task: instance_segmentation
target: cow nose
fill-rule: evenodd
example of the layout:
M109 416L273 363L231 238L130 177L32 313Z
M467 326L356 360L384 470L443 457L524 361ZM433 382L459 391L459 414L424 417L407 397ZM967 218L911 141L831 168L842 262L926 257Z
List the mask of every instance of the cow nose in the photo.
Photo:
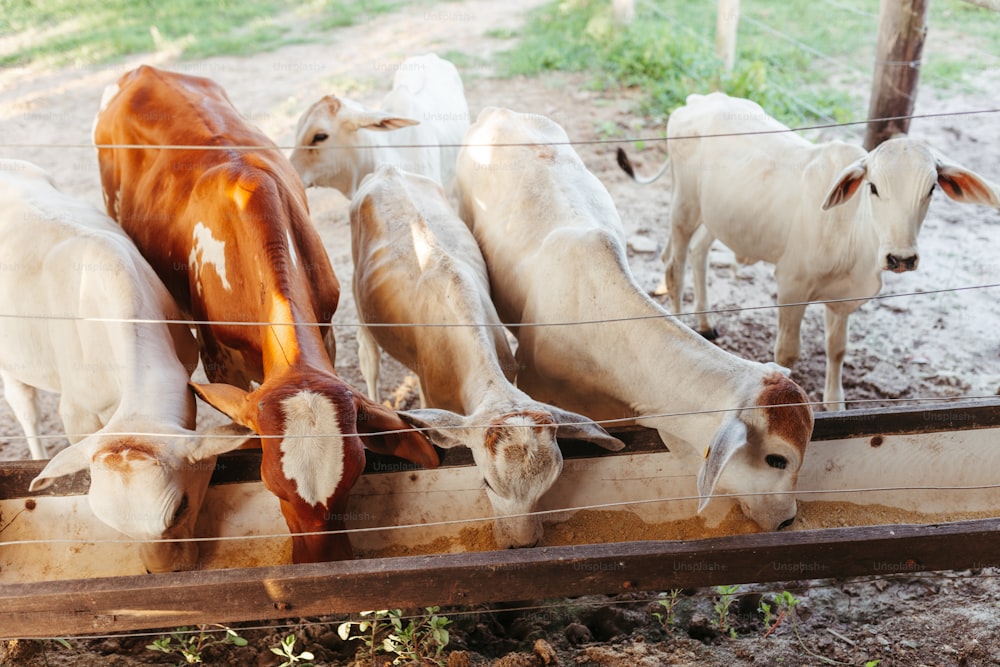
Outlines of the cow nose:
M782 530L789 527L793 524L795 518L794 516L782 522L778 527L778 530Z
M887 269L897 273L916 270L919 259L918 255L913 255L905 258L892 254L887 254L886 259L886 265Z
M509 543L507 548L510 549L533 548L537 546L541 538L537 538L532 541L528 544L527 542L518 544L513 543Z

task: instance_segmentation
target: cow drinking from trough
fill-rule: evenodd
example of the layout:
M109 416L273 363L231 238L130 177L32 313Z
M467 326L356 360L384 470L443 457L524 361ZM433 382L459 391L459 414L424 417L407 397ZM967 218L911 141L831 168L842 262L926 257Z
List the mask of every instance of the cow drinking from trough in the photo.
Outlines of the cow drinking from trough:
M825 307L826 359L824 402L828 409L844 409L842 370L846 350L849 315L882 290L882 271L914 271L918 264L917 238L932 196L938 187L955 201L1000 206L1000 196L979 176L938 156L920 142L906 138L889 139L868 154L859 147L837 141L818 144L810 143L767 115L755 102L715 93L689 96L686 105L672 112L667 127L669 160L656 176L639 182L650 183L671 165L673 192L664 292L669 293L674 314L680 312L685 264L690 245L699 329L711 338L715 335L707 316L706 258L714 238L719 238L743 262L767 261L774 264L780 308L774 354L778 364L791 368L800 354L800 327L808 301L833 300ZM619 150L619 163L632 174L625 153Z
M193 568L199 549L191 540L217 454L240 446L245 438L238 431L223 426L202 437L194 431L195 399L187 384L197 361L197 344L186 325L167 323L181 316L176 304L154 272L119 226L101 211L57 190L47 173L31 163L5 159L0 162L0 263L5 269L0 291L5 317L0 318L0 370L5 396L27 436L34 459L47 455L39 439L35 389L59 393L59 413L71 445L56 454L29 486L32 491L45 489L59 477L87 469L91 475L88 502L97 518L140 543L140 557L147 572L161 572Z
M540 519L532 513L541 497L559 477L563 461L555 436L588 441L616 451L625 445L583 416L535 401L513 385L515 362L504 329L491 302L486 267L474 237L448 204L441 186L429 179L385 164L367 177L351 203L351 218L355 300L363 322L379 326L359 328L359 355L370 395L376 396L380 346L418 374L424 409L407 412L407 420L431 430L432 440L442 446L468 445L482 475L486 494L495 511L494 538L500 548L535 545L543 533Z
M726 496L766 531L790 524L796 513L794 491L814 421L803 391L774 367L741 359L720 349L680 323L641 290L628 267L623 227L609 194L569 145L564 130L548 118L488 107L469 130L457 164L460 212L478 240L489 269L493 300L503 321L513 324L517 340L518 386L533 397L601 420L631 418L639 425L655 428L671 449L680 440L679 456L706 453L696 480L703 510L713 496Z
M439 459L429 442L392 411L368 399L338 378L333 368L333 333L328 329L326 346L320 325L328 325L339 300L339 284L309 216L304 189L288 161L268 138L241 118L222 89L211 80L144 67L125 74L108 93L94 128L107 209L132 237L182 307L198 324L201 358L210 383L193 386L202 399L263 437L262 480L278 498L293 537L293 561L306 562L351 558L352 550L343 529L348 493L364 467L363 437L368 448L401 456L425 466L435 466Z

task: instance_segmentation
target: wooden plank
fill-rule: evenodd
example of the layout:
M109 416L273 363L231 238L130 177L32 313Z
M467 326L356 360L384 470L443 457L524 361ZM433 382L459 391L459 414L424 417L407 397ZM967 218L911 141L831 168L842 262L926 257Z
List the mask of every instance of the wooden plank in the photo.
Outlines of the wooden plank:
M377 608L459 605L644 590L656 591L687 587L993 567L1000 552L1000 518L938 525L906 525L769 533L689 541L634 542L366 560L13 585L0 587L0 632L7 638L46 637L210 623L226 623L364 611Z
M870 151L886 140L898 134L904 134L908 131L909 119L915 106L922 50L927 30L927 12L928 0L880 0L879 29L875 66L864 147ZM894 120L876 120L888 118Z
M876 408L831 412L816 413L812 442L862 437L956 431L1000 427L1000 398L989 398L948 403L937 403L924 407L903 406L886 408Z
M925 408L906 406L816 413L812 443L850 438L965 430L1000 427L1000 397L933 405ZM664 451L665 447L655 430L632 426L609 429L626 443L626 449L614 454L589 443L570 441L560 441L564 458L568 460L649 452L656 453ZM220 484L259 481L260 450L240 450L220 456L211 484ZM26 497L29 483L44 467L46 461L9 461L0 464L0 498ZM55 481L52 487L32 495L79 495L87 493L90 481L87 470ZM414 465L400 459L367 452L366 475L420 469ZM441 451L443 467L473 466L471 452L463 447Z

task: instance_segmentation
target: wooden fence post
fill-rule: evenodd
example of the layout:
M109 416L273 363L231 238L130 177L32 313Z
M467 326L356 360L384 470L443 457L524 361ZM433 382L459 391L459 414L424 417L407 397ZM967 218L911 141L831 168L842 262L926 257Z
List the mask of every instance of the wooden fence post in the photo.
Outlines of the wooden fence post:
M921 55L927 28L926 20L928 0L880 0L879 32L875 68L864 147L870 151L895 134L908 132L910 115L915 105ZM874 119L904 117L893 120L876 120Z
M740 6L740 0L719 0L717 14L716 53L723 63L727 71L732 70L734 65L738 30Z
M612 11L615 22L621 25L629 25L633 21L635 13L634 0L612 0Z

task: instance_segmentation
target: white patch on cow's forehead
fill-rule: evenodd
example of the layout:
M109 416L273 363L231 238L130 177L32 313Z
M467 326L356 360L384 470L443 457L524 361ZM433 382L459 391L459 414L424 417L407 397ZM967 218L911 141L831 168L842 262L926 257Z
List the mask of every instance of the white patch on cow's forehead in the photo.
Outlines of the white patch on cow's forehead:
M192 245L188 260L190 270L194 272L197 277L196 287L200 296L202 292L202 283L200 274L201 266L211 264L226 290L230 292L231 286L227 277L225 259L225 242L217 239L213 236L211 230L203 222L199 221L195 224L192 234Z
M314 392L304 391L282 401L285 416L284 437L280 446L282 454L282 471L286 478L295 482L298 495L309 505L324 504L332 497L344 474L343 448L343 438L337 419L337 413L330 399Z
M297 257L293 240L291 235L290 230L286 230L286 235L292 266L297 268Z
M503 424L513 426L536 427L539 425L537 421L528 415L522 414L514 414L507 417L503 420Z

